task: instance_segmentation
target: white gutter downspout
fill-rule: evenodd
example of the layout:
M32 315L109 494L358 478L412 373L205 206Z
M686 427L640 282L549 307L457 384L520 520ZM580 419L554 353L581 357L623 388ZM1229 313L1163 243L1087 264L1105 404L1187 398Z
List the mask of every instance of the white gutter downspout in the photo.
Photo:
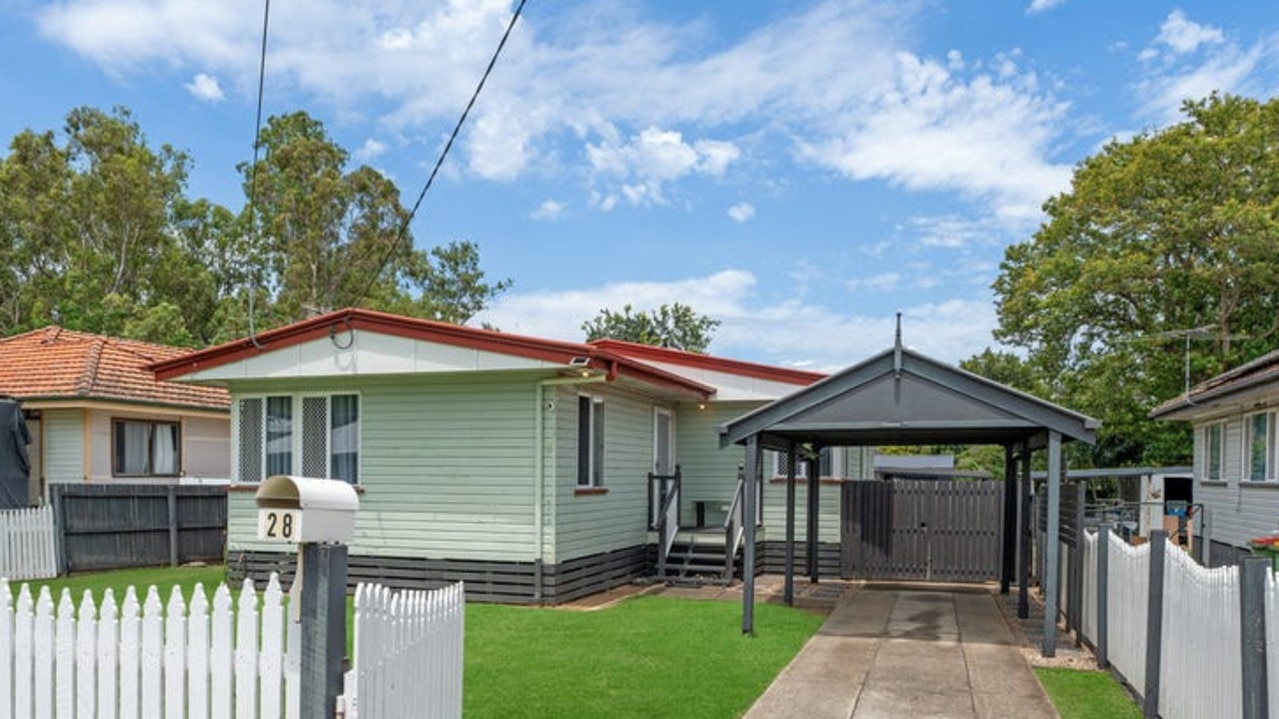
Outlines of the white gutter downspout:
M534 452L534 507L533 520L536 539L534 590L534 601L540 604L543 599L543 568L545 557L544 525L545 521L544 503L545 499L545 469L546 445L544 436L545 428L544 413L554 407L553 401L546 400L546 388L567 385L576 385L608 382L608 376L601 374L592 374L584 377L559 377L546 379L539 382L535 394L535 440L533 444Z

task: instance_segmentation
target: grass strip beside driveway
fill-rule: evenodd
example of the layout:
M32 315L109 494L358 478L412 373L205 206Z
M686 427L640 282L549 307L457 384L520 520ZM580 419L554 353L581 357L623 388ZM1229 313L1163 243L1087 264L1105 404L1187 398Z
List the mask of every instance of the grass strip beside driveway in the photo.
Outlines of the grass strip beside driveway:
M748 637L740 634L741 604L658 597L634 597L608 609L586 612L469 604L466 619L465 715L470 719L493 717L651 717L711 719L737 717L745 711L821 625L823 618L803 611L767 604L756 605L756 636Z
M1102 671L1086 671L1058 668L1036 668L1035 672L1055 708L1063 719L1140 719L1142 712L1122 686L1109 673Z

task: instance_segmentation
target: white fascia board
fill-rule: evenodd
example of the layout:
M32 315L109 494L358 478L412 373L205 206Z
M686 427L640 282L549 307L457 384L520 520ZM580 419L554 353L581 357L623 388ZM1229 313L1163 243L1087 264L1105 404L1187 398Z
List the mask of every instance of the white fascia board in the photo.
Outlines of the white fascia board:
M185 375L180 380L190 382L309 377L384 375L554 368L562 366L548 361L366 331L356 330L349 332L340 332L333 338L324 338L278 349L269 348L261 354Z

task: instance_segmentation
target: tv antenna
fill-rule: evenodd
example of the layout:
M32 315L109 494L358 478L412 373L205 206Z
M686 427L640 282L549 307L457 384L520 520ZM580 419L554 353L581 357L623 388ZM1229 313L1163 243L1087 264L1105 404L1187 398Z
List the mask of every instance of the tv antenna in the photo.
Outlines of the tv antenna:
M1192 340L1201 341L1225 341L1237 339L1250 339L1251 335L1223 335L1216 332L1218 325L1214 324L1203 325L1203 326L1185 329L1172 330L1155 333L1147 336L1158 340L1169 339L1173 340L1180 339L1184 341L1184 360L1183 364L1184 386L1184 394L1189 398L1190 382L1190 344Z

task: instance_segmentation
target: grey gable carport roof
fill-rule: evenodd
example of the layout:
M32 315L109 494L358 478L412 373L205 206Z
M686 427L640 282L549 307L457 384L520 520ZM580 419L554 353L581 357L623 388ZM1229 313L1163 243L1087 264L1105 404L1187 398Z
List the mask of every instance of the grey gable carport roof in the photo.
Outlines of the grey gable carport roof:
M948 444L1010 444L1028 442L1035 449L1043 446L1049 431L1059 432L1063 439L1094 443L1099 421L904 348L893 348L720 426L720 447L743 442L755 434L763 446L784 451L792 441L838 446Z

